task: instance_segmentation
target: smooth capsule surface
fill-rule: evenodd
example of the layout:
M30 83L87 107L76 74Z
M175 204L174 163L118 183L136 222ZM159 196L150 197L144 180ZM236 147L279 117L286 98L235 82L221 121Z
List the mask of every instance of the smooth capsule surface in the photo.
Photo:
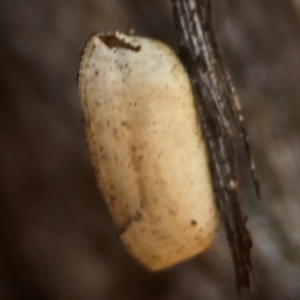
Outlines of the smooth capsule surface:
M149 269L156 270L166 268L201 253L211 245L218 225L218 214L214 199L205 143L202 137L201 129L195 107L190 80L182 64L173 51L163 43L151 39L125 35L117 32L110 34L100 34L92 37L84 51L79 72L79 83L80 101L86 121L86 132L89 148L99 187L105 199L112 216L121 233L121 238L129 252Z

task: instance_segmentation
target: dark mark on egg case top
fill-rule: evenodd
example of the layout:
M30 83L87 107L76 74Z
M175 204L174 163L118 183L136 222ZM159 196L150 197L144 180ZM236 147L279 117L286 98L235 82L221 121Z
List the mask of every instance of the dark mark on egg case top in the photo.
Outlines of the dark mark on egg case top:
M139 46L135 46L125 42L114 35L102 35L104 36L99 36L99 37L102 41L104 43L110 48L121 48L131 50L135 52L136 52L140 51L141 47Z

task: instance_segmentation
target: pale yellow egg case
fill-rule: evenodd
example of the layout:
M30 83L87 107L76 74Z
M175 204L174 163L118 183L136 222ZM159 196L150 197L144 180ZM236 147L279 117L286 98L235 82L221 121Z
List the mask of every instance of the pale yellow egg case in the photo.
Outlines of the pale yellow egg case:
M218 214L215 202L205 143L203 139L194 102L191 84L185 69L172 49L158 41L146 38L131 36L116 32L111 34L102 34L92 37L88 43L81 61L79 75L80 102L84 113L86 125L86 133L93 164L96 171L98 184L116 224L121 232L121 238L129 252L143 264L152 270L164 269L198 254L207 249L211 244L218 226Z

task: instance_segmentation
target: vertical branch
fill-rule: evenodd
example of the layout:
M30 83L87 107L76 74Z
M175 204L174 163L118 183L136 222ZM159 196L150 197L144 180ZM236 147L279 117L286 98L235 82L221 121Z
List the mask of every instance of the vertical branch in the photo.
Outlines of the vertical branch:
M248 158L253 180L258 198L260 196L259 185L256 175L247 133L238 100L233 89L220 57L213 28L210 0L172 0L175 24L179 41L180 55L190 75L193 85L197 108L199 113L204 136L207 144L216 200L225 229L228 242L230 247L235 268L236 284L240 297L242 297L243 288L251 288L252 276L251 251L252 243L249 231L246 226L246 218L242 209L235 151L234 139L236 132L243 141Z

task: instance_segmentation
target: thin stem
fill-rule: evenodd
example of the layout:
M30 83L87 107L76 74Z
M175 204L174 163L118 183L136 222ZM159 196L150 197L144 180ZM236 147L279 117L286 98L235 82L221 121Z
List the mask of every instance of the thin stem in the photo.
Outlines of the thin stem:
M246 218L243 212L239 184L240 180L238 175L234 140L236 133L243 140L251 171L255 189L258 197L260 197L259 185L252 156L247 132L238 99L233 89L228 75L221 60L212 23L211 4L210 0L172 0L175 24L179 43L180 55L188 71L193 84L195 99L201 122L203 133L207 143L216 200L225 228L235 267L236 283L240 298L242 297L243 289L251 287L252 279L251 249L252 245L251 237L246 225Z

